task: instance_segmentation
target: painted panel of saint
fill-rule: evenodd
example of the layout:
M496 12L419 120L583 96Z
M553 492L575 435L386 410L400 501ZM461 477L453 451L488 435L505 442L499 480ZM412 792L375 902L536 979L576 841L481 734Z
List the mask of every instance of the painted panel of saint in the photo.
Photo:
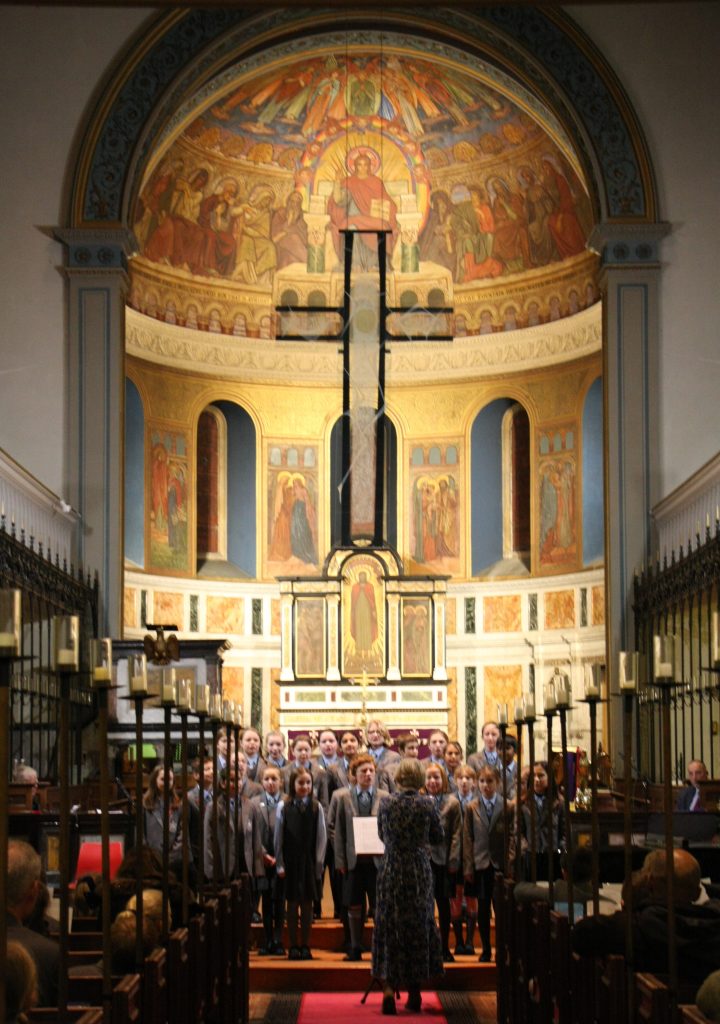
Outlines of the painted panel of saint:
M576 497L575 493L576 471L574 456L567 457L545 460L540 466L540 516L539 559L542 568L565 567L575 564L577 554L576 531Z
M145 463L149 466L150 480L145 492L149 495L150 509L147 518L149 533L149 568L169 571L189 572L188 497L188 439L186 433L157 427L150 430L150 456Z
M459 487L456 475L448 472L424 472L416 476L412 485L411 504L411 553L413 562L419 565L430 565L448 572L458 571L460 563L460 514Z
M359 556L348 560L343 570L342 601L343 675L348 676L360 675L364 672L371 676L383 676L385 671L385 600L381 565L375 558Z
M421 677L430 676L432 671L431 645L432 635L432 606L430 597L415 597L411 598L402 598L402 617L401 672L403 677Z
M323 598L298 597L295 606L295 675L299 678L324 678L326 673L325 602Z
M306 461L302 468L290 467L288 457L290 447L280 447L281 465L273 464L268 465L268 492L266 572L270 575L283 575L297 572L306 574L318 569L317 469Z

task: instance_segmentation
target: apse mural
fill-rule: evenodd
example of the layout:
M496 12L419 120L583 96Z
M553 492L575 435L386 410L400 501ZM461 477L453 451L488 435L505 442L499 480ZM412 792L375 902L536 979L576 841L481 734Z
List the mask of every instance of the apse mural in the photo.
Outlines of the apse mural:
M420 55L351 51L279 63L220 96L180 134L145 182L136 210L135 229L145 262L191 278L270 293L282 283L339 269L341 228L388 229L391 270L397 275L445 272L450 287L473 286L555 264L583 253L591 221L590 203L579 178L552 137L527 112L463 68L431 62ZM365 238L355 259L360 269L372 265L374 240Z
M150 471L149 561L151 569L189 571L188 520L188 438L186 433L156 427L150 429L150 457L147 461Z

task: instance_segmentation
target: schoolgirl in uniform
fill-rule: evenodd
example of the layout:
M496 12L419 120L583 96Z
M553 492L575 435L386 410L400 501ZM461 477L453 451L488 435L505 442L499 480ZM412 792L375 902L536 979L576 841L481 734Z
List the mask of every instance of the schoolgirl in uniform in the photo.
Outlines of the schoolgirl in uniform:
M449 791L448 779L444 769L441 765L431 762L425 768L425 792L433 799L439 812L444 832L443 841L431 845L431 864L433 875L435 900L438 908L439 923L444 961L451 962L455 960L449 948L450 916L450 896L455 890L456 878L462 867L462 816L458 800Z
M314 900L319 898L319 884L322 876L327 839L325 817L322 805L313 795L313 776L307 768L298 767L289 774L288 793L276 813L275 834L276 868L278 877L285 880L289 944L289 960L313 960L309 945ZM300 940L298 943L298 919L300 919Z

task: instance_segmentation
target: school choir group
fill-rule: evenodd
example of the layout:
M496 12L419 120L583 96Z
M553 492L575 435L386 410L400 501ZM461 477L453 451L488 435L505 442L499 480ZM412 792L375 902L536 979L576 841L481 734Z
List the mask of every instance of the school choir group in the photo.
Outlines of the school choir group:
M362 960L364 922L374 914L376 879L381 856L356 850L354 817L376 817L381 803L396 789L395 777L402 758L418 758L420 741L416 730L392 738L382 721L371 720L360 739L356 731L321 730L316 747L308 734L295 735L287 759L285 737L278 731L268 733L263 744L256 729L244 728L236 751L232 735L218 734L217 754L193 765L196 785L188 791L189 829L194 881L200 864L207 882L220 882L246 871L253 880L256 922L262 920L264 937L259 955L286 955L281 936L287 921L290 960L310 960L311 921L320 916L324 874L328 872L334 915L343 925L346 960ZM444 834L430 849L437 916L445 961L454 961L449 935L453 929L455 955L473 955L476 927L481 941L480 962L491 961L490 926L494 875L515 852L515 821L520 822L520 857L527 856L531 834L538 854L547 846L547 814L552 814L552 841L556 850L563 845L562 806L552 793L553 787L545 762L533 764L533 787L525 794L527 775L517 780L516 740L507 735L503 746L496 722L486 722L482 729L482 748L464 760L462 747L438 728L428 736L429 755L423 759L426 798L436 803ZM165 772L161 765L153 770L144 799L146 844L160 852L163 845ZM170 864L179 874L182 851L182 804L170 774ZM536 828L531 830L528 800L535 800ZM516 815L516 799L521 799L520 813ZM196 826L201 815L205 828Z

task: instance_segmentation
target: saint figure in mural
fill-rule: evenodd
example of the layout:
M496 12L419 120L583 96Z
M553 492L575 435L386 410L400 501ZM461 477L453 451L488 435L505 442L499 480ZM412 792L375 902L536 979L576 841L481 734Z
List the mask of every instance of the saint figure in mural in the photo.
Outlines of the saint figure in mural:
M167 526L168 510L168 459L166 447L161 443L157 443L153 446L152 459L152 515L156 529L164 532Z
M340 229L354 229L374 231L388 230L392 232L387 241L388 257L392 253L397 229L396 204L387 191L383 182L373 170L373 161L369 151L361 150L351 163L353 170L348 176L339 170L335 181L332 195L327 203L333 240L338 259L342 260L343 246ZM371 234L355 236L353 252L353 266L358 270L368 270L377 268L377 237Z
M185 511L185 476L183 467L177 464L171 464L170 469L167 497L167 523L168 543L171 549L176 550L182 549L184 545L186 516Z
M303 214L301 193L294 191L288 197L284 207L273 212L271 231L272 240L276 247L277 269L281 269L292 263L300 262L306 264L307 260L308 238L307 224Z
M285 472L278 474L275 496L275 511L268 559L272 561L286 561L294 556L306 564L315 565L317 561L317 547L316 540L317 532L315 507L302 474L293 474Z
M236 262L233 277L237 280L251 284L269 280L276 266L276 249L271 237L271 216L275 196L273 191L269 186L257 185L252 190L246 202L234 208L231 212L235 216L236 252Z
M541 509L540 552L542 561L552 561L568 552L575 543L574 465L569 461L556 461L544 466L541 488Z
M292 489L293 499L290 528L290 539L292 554L309 564L314 564L318 561L314 537L314 509L302 476L298 474L293 478Z
M353 585L351 595L351 633L358 653L369 652L378 635L377 613L374 590L366 571L359 571L358 581Z

